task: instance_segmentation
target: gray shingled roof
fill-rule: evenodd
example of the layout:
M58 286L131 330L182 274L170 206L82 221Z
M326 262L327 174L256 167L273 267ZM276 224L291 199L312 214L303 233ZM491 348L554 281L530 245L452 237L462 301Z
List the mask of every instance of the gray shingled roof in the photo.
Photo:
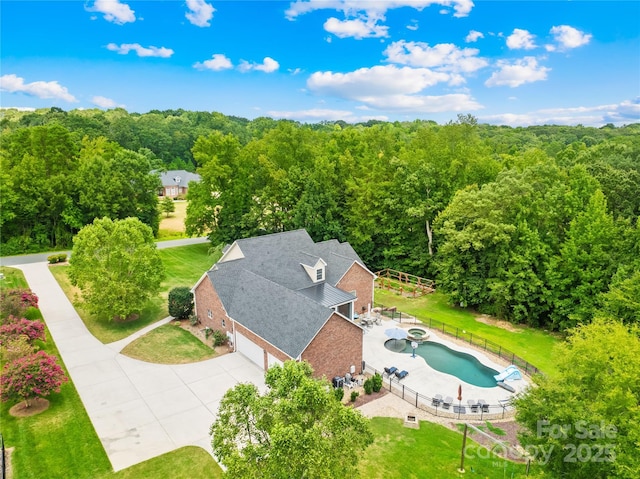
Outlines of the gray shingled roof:
M171 170L164 172L159 172L160 177L163 187L170 186L177 186L178 184L184 187L188 187L189 181L200 181L201 179L200 175L193 173L188 172L185 170ZM175 179L179 177L181 181L178 183Z
M362 262L349 243L341 243L335 240L315 243L304 229L239 240L237 244L245 258L217 263L207 274L218 294L229 316L293 358L297 359L333 313L331 307L355 299L353 295L334 287L337 282L355 262ZM314 266L320 257L327 263L324 282L314 283L300 264Z

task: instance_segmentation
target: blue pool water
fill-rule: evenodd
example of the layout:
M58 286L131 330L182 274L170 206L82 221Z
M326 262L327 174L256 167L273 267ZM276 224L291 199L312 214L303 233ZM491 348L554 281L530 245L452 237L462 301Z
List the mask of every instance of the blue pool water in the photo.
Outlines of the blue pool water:
M496 381L494 377L499 372L481 363L478 359L471 355L453 350L442 344L431 341L426 341L418 345L415 354L420 356L434 369L441 372L455 376L465 382L476 386L485 388L496 387ZM407 353L413 353L410 343L407 342L402 352ZM396 353L400 349L394 344Z

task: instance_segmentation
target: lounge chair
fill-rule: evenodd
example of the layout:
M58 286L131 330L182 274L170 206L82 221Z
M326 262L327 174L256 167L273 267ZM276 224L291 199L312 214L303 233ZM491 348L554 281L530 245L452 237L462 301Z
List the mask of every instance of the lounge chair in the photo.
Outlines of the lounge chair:
M479 411L479 407L478 403L473 400L469 399L467 402L468 406L470 407L470 411L473 413L477 413Z
M385 374L390 377L391 376L397 372L399 370L395 367L391 367L389 368L385 367L384 370Z
M444 409L449 409L451 405L453 402L453 398L449 396L447 396L444 400L442 405Z
M404 378L409 374L408 371L404 370L400 371L395 371L395 376L400 380Z
M441 405L443 401L442 395L440 394L436 394L432 400L432 406L437 407Z
M488 413L489 411L489 404L487 404L485 400L481 399L478 400L478 405L479 405L483 413Z
M502 381L498 381L496 385L512 393L515 393L515 388L514 388L510 385Z

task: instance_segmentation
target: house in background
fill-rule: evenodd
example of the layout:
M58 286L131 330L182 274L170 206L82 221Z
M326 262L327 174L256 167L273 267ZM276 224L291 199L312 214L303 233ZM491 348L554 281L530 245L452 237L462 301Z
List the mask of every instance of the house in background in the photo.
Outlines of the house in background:
M354 320L356 313L369 309L373 301L374 275L363 263L350 244L332 240L315 243L304 229L238 240L226 248L220 260L202 276L193 288L196 314L204 327L225 331L235 350L243 354L263 369L290 359L307 361L313 366L315 376L331 378L362 370L363 330Z
M186 196L186 195L190 181L200 181L201 179L200 175L188 172L185 170L170 170L165 172L159 172L162 185L158 194L161 197L168 197L173 198Z

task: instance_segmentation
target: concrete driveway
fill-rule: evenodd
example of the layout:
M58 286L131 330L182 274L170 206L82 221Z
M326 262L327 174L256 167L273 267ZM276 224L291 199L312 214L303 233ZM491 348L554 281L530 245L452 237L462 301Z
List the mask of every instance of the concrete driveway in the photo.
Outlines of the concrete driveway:
M239 353L232 353L202 362L180 365L159 365L132 359L120 354L121 348L148 330L168 322L162 321L124 340L104 345L89 332L51 273L46 263L32 263L15 266L23 271L31 289L37 294L44 319L96 431L115 471L120 470L154 457L187 445L199 446L211 453L209 429L215 418L220 400L226 391L238 383L247 382L255 384L261 391L265 389L263 371Z

